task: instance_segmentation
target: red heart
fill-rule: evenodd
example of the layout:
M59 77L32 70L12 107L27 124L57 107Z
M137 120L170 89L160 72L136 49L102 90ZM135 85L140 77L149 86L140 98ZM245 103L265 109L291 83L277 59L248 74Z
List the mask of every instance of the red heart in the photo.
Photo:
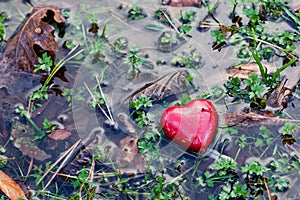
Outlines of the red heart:
M173 106L166 109L162 115L160 120L162 128L164 132L167 137L188 150L193 151L199 153L204 153L210 144L213 140L216 131L217 123L218 119L215 107L211 102L205 99L195 99L190 102L184 106Z

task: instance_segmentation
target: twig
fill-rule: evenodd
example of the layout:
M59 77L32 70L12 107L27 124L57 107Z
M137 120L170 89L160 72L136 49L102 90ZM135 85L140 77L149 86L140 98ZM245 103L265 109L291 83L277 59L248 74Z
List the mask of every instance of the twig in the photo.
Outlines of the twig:
M102 97L104 101L107 108L108 108L109 116L102 107L98 104L97 105L100 109L101 111L110 122L113 126L115 123L115 121L114 121L110 111L107 105L106 104L106 102L104 98L104 95L100 86L100 83L99 85L101 96ZM85 82L83 82L84 85L94 101L98 101L97 100L94 95Z
M266 178L263 178L264 183L266 188L269 200L272 200L272 197L269 189L266 181Z
M88 87L86 83L85 82L83 83L89 93L94 101L97 101L95 97L91 91ZM110 122L112 120L110 118L101 106L97 106L99 107L101 111Z
M52 70L50 74L47 78L43 85L44 86L42 87L47 86L54 76L64 64L72 59L78 55L85 50L83 49L82 49L75 53L74 55L70 56L79 46L80 45L76 45L65 57L58 62Z
M69 158L70 156L71 158L72 153L80 143L81 141L82 140L78 140L75 144L73 144L71 148L64 152L58 160L50 166L50 167L47 171L41 178L37 183L37 185L43 180L56 165L63 159L64 159L64 160L60 167L59 167L51 178L46 185L47 186L44 186L43 190L47 188L54 178L58 173L64 164Z
M285 49L281 47L266 41L256 38L248 36L247 38L252 40L256 40L262 43L266 44L275 48L281 51L286 53L293 58L297 58L298 59L294 54L287 52L287 50L285 50Z
M108 102L109 101L106 101L105 97L103 92L99 81L98 76L96 76L96 80L98 85L101 96L103 99L105 103L105 105L108 111L108 113L110 117L112 124L114 124L115 123L112 115L108 105L107 106Z

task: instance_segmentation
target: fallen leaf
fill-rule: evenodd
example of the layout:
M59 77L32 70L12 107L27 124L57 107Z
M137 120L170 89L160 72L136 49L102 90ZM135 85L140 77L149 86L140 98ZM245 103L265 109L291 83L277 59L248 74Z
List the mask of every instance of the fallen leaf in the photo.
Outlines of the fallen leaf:
M267 109L277 111L281 111L288 106L289 101L300 79L300 71L299 67L290 67L290 68L284 71L284 77L281 81L278 87L274 89L268 98L267 103Z
M122 174L126 173L127 174L134 174L138 172L138 171L142 173L145 172L145 167L146 165L145 160L142 154L138 152L138 138L135 136L126 136L126 137L121 140L120 139L119 146L123 152L120 156L116 158L117 163L119 163L121 168L120 170Z
M241 111L238 113L233 113L227 112L225 118L225 122L226 126L238 126L249 127L265 125L265 126L272 125L278 125L289 122L289 123L294 122L299 123L300 121L299 120L295 120L280 118L270 111L257 111L249 112L245 111Z
M24 193L21 188L17 183L1 170L0 171L0 189L6 196L12 200L15 200L20 198L25 199L27 199Z
M27 125L24 124L19 121L13 121L12 124L11 136L15 139L13 143L15 147L19 149L23 154L23 155L27 155L31 158L41 161L43 161L51 157L52 156L48 154L37 146L37 142L33 139L36 135L35 130Z
M64 140L70 136L71 134L71 132L70 131L58 129L58 130L53 131L52 133L48 134L48 138L49 137L54 140Z
M23 155L27 155L31 158L41 161L43 161L49 158L51 158L51 155L48 154L44 151L39 148L33 138L27 137L18 137L14 142L14 146L18 148L23 154Z
M4 87L8 88L14 79L14 75L9 72L26 72L33 73L34 69L34 64L38 64L38 58L40 53L47 51L50 56L54 59L56 54L54 52L58 49L58 45L56 41L53 33L55 29L49 22L55 23L60 27L64 26L65 21L62 15L62 12L60 8L56 6L45 6L43 7L33 7L32 11L26 21L20 27L16 34L11 37L8 41L0 57L2 61L0 71L0 88Z
M234 77L237 77L241 79L247 79L250 74L253 73L258 73L259 71L258 65L255 63L248 63L246 64L241 64L237 66L233 66L229 67L226 71L227 73Z
M138 142L138 137L128 136L119 141L119 147L124 151L124 155L123 160L125 160L129 162L132 161L138 152L137 142Z
M148 97L152 100L154 101L158 101L163 100L163 99L172 95L177 95L181 93L185 90L187 89L186 77L188 76L188 72L185 70L177 70L179 71L172 72L150 81L146 83L141 80L146 80L145 76L150 77L147 73L144 74L134 81L135 87L130 87L133 88L137 88L129 97L130 101L138 99L142 94L146 97ZM138 83L141 82L145 84L141 85Z

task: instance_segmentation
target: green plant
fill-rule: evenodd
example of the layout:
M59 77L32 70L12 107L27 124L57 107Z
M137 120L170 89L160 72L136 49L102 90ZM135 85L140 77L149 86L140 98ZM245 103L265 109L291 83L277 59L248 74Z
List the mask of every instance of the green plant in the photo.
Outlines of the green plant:
M40 100L48 100L49 96L48 95L49 91L49 87L48 86L44 86L40 88L32 93L31 92L30 99L31 101ZM42 105L39 104L34 104L40 106Z
M128 72L128 74L127 78L131 80L132 79L136 78L138 74L139 70L139 66L143 65L145 63L145 59L142 57L142 53L136 45L133 46L132 45L127 53L127 54L126 58L123 63L126 64L130 64L131 68Z
M258 134L259 136L258 138L257 136L254 144L257 147L264 147L266 145L271 145L274 141L274 140L271 134L273 133L265 126L260 126Z
M149 118L148 118L146 109L151 107L153 106L152 101L149 97L145 97L144 94L141 94L137 99L130 101L129 105L133 110L132 114L131 114L139 127L144 127L142 126L148 125L149 121Z
M42 57L38 57L38 60L39 64L36 64L35 67L34 72L41 71L39 70L46 71L50 74L51 68L53 65L53 61L51 57L52 56L48 56L47 52L44 52L42 55Z
M246 184L242 184L238 183L233 186L232 187L229 183L225 183L221 188L222 190L219 195L219 200L227 200L241 198L241 199L249 197L248 196L248 189Z
M79 199L78 198L78 196L82 196L83 194L87 198L93 199L95 195L95 190L90 187L91 184L89 180L89 171L85 168L83 168L79 173L76 178L71 181L72 185L74 188L75 189L80 188L69 198L73 200Z
M129 63L131 66L133 70L139 69L137 68L144 63L144 58L142 58L142 53L136 45L135 45L131 47L130 48L130 49L127 54L127 60L124 61L124 63Z
M128 12L127 17L132 20L137 20L142 19L146 17L147 17L147 16L141 8L135 5L133 5L133 6Z
M162 174L161 176L157 176L155 179L155 184L150 190L151 195L151 199L163 200L170 199L176 199L181 198L179 199L184 199L183 193L182 195L179 186L174 183L166 183L166 179Z
M228 95L236 98L237 99L242 99L247 101L245 102L250 102L251 104L250 105L251 107L260 109L265 107L266 103L266 99L264 97L267 91L266 92L266 87L256 73L251 73L249 77L246 80L242 81L237 77L234 77L225 84L225 88L227 89L227 93ZM245 87L243 89L243 85L244 83Z
M183 12L181 9L180 11L180 19L179 19L183 24L187 24L192 22L194 20L196 13L194 10L190 10Z
M90 54L93 55L93 58L92 62L93 64L99 62L103 62L105 60L105 56L103 52L105 49L106 51L106 45L104 40L102 39L104 38L98 38L93 44L91 50L90 49Z
M192 29L192 26L190 25L181 25L178 27L179 35L180 37L184 37L183 36L188 34Z
M160 43L163 45L165 45L176 44L177 42L176 36L175 38L169 33L171 32L164 32L162 36L161 38L160 36Z
M271 169L275 172L279 174L285 174L289 173L293 170L293 166L290 162L289 158L286 156L285 155L281 156L278 160L271 161L269 164Z
M270 169L270 168L263 166L260 162L256 161L252 161L241 167L241 172L246 174L245 179L247 186L250 190L250 194L254 196L258 196L258 195L262 194L265 189L265 183L266 179L264 176Z
M260 163L256 161L251 161L251 162L242 167L241 166L241 170L242 172L248 174L246 175L251 175L255 176L253 175L264 176L262 175L270 170L270 169L264 166Z
M114 120L107 100L102 89L98 76L96 74L95 80L96 78L97 84L92 91L85 82L83 83L86 89L92 98L91 101L91 106L94 110L97 106L99 108L103 115L107 118L110 123L110 125L114 126L115 125L115 121Z
M183 93L185 94L182 94L179 100L180 100L180 105L185 105L189 103L192 99L188 93Z
M263 92L265 92L265 87L263 85L261 80L256 73L251 73L247 79L243 81L247 85L249 93L248 93L250 101L251 100L258 98L262 98L263 96Z
M158 9L160 10L156 10L155 13L155 19L156 19L160 22L171 27L172 25L173 23L174 25L174 20L168 12L167 10L163 9Z
M196 51L195 49L191 49L190 52L181 52L176 55L172 58L171 63L173 66L180 67L186 67L195 69L199 68L199 65L201 61L201 57L199 55Z
M251 27L255 27L255 25L259 24L260 20L259 11L256 9L252 7L248 7L250 8L244 8L243 10L244 14L248 17L250 21L249 22L249 26Z
M247 1L240 0L229 3L233 6L233 10L231 14L232 21L234 24L228 26L222 25L217 21L216 21L221 27L219 30L212 30L211 34L218 47L213 48L220 50L223 44L228 43L234 45L239 45L243 44L242 48L238 52L238 57L243 58L250 58L249 49L253 48L253 42L249 43L248 39L255 41L255 37L262 43L257 50L260 54L257 54L265 59L270 60L279 54L274 50L276 49L280 50L285 58L290 57L295 58L291 53L295 50L295 46L293 43L299 40L299 36L293 32L283 31L277 34L274 34L266 32L264 22L271 18L283 18L285 12L299 28L300 22L300 18L293 13L286 5L288 0L284 1L272 0L265 1L257 0L251 0ZM243 14L242 16L236 15L236 9L239 4L244 4L239 7L243 7ZM247 25L243 25L241 21L237 21L237 19L245 18L244 14L249 21ZM226 33L231 33L229 37L226 38ZM225 32L222 27L226 27ZM236 35L236 38L231 36ZM254 43L254 47L257 48L257 47Z
M219 45L225 42L226 38L226 35L220 30L211 30L211 34L212 38L216 43L218 45Z
M4 23L7 17L6 13L2 12L1 14L0 12L0 42L3 42L4 41L5 31L5 25Z
M292 51L296 50L296 46L292 43L300 41L300 35L292 32L283 32L281 33L272 35L270 34L267 38L266 37L267 41L272 42L272 43L277 45L283 48L288 52L294 52Z
M10 140L6 140L8 141L2 146L0 144L0 169L1 169L7 166L7 161L10 159L4 154L7 153L7 145L9 144Z
M149 97L145 97L144 94L141 94L136 100L130 101L130 107L134 109L134 110L138 110L143 107L144 108L151 107L153 106L152 101Z
M290 185L290 183L288 179L283 178L278 175L272 175L270 183L270 185L274 192L275 191L279 191L281 192L288 189Z
M64 88L62 95L66 100L69 104L69 107L71 107L72 103L72 98L74 93L74 89L72 88Z
M283 126L281 131L283 135L290 134L294 133L296 130L296 125L287 123L285 123L284 126Z
M160 148L157 144L159 141L159 135L155 134L151 132L147 132L143 134L143 136L139 139L138 144L139 152L141 152L145 157L147 161L152 161L156 160L159 156L160 154L159 152Z
M49 120L45 118L44 119L43 124L43 128L44 128L46 133L50 133L53 132L56 128L57 130L57 125L52 124L54 123L49 122Z
M98 22L97 18L96 20L93 14L89 13L86 17L86 18L89 22L93 24L97 24Z
M230 174L230 171L233 171L237 169L238 168L236 163L231 159L225 158L221 158L218 162L214 162L213 165L213 169L216 170L218 175L220 176L224 176Z
M121 37L117 39L112 45L112 46L111 50L113 54L127 54L124 51L128 44L128 41L123 37Z
M43 134L43 132L36 124L31 118L29 112L25 110L24 106L22 105L18 105L15 109L15 113L19 114L20 116L25 118L32 126L37 132L39 134Z

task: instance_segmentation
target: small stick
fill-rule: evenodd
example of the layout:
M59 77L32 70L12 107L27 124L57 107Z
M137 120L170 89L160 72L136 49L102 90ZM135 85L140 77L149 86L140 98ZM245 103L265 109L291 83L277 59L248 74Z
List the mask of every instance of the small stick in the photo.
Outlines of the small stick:
M269 200L272 200L272 197L269 189L266 181L266 178L263 178L264 183L266 188Z
M55 166L64 158L68 155L68 154L70 155L72 154L69 154L72 151L74 151L81 141L82 140L78 140L75 144L73 144L71 148L64 152L60 158L54 163L53 163L47 171L41 178L37 183L37 185L42 181ZM43 188L45 189L50 183L53 179L57 173L56 172L53 177L49 180L52 180L48 182L48 184ZM57 172L60 170L60 167L58 171L57 169ZM68 157L66 158L70 157L69 155ZM64 162L66 160L65 158Z
M115 123L112 115L108 105L107 106L108 102L106 100L103 92L99 81L98 76L96 76L96 80L100 91L100 93L105 103L105 105L108 111L112 124L114 124Z
M115 122L111 120L111 119L100 105L97 106L99 107L101 111L109 121L113 124ZM91 91L88 87L86 83L85 82L83 83L86 88L93 99L95 102L96 100L96 99L92 92Z

